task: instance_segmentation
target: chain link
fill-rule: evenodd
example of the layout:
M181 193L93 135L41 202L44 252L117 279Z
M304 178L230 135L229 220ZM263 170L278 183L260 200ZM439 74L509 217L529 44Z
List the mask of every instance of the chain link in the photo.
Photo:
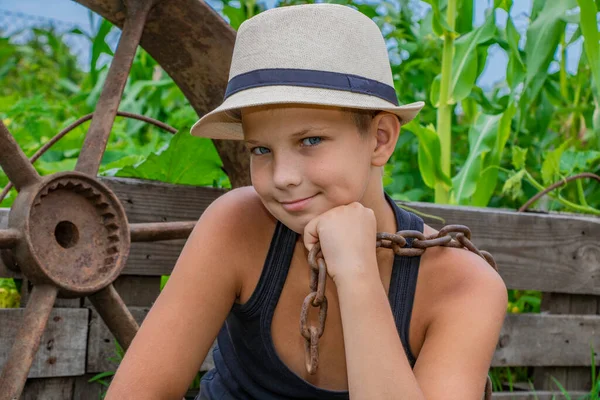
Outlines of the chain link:
M305 363L308 374L316 374L319 363L318 343L324 332L327 313L327 299L325 295L325 288L327 276L326 264L321 253L320 243L316 243L308 254L308 261L310 268L310 292L306 297L303 303L300 316L300 331L305 340ZM395 234L383 232L377 233L376 246L391 249L399 256L420 256L430 247L443 247L464 248L478 255L487 261L494 270L498 271L497 265L491 254L485 251L480 251L471 241L471 232L469 228L463 225L447 225L440 229L437 234L426 236L421 231L409 230L400 231ZM310 306L319 308L318 326L308 324L308 311ZM488 376L486 383L486 400L490 398L491 388L491 383ZM412 239L411 247L405 247L408 243L407 239Z

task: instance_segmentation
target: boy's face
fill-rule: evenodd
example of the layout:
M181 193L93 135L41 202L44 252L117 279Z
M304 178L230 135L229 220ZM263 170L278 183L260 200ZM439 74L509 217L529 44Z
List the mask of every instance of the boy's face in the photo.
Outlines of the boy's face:
M362 200L372 174L371 156L377 140L360 134L350 113L334 108L321 108L297 105L244 108L242 115L245 145L251 154L251 177L253 186L272 215L296 232L302 234L306 225L310 220L334 207Z

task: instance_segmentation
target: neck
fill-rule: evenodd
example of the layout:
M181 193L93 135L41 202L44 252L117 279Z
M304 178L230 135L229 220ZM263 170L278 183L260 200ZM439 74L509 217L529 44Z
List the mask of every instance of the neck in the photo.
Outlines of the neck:
M373 168L372 175L364 195L361 201L362 205L373 210L377 221L377 232L381 232L396 233L396 223L393 210L391 206L385 198L383 187L381 174L381 168Z

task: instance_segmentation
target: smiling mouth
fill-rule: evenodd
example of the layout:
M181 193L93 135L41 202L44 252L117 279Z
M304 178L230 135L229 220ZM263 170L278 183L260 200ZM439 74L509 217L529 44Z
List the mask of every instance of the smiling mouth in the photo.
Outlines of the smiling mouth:
M311 197L304 198L297 200L283 202L280 202L281 204L288 205L296 203L312 198L314 196L309 196Z
M280 202L280 203L285 210L289 211L299 211L305 208L316 195L313 195L313 196L302 199L297 200L290 202Z

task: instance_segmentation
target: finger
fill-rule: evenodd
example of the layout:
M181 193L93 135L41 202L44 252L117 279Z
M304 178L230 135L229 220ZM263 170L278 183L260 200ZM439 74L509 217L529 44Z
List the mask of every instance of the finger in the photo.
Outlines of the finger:
M306 248L309 252L315 244L319 241L318 232L318 227L319 217L315 217L305 226L304 230L303 241Z

